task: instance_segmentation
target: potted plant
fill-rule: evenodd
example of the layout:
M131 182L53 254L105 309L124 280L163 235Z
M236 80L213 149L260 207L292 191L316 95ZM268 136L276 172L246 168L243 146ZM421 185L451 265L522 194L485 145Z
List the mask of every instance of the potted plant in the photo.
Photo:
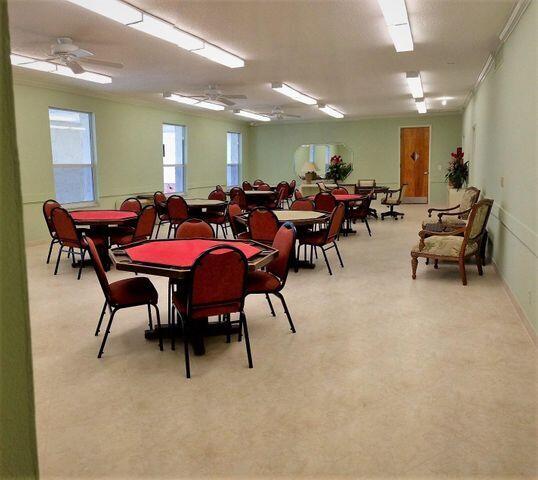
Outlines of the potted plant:
M451 153L452 159L449 164L445 179L449 183L449 187L459 191L468 180L469 174L469 168L468 161L464 161L464 153L461 147L458 147L456 151Z
M336 183L344 181L349 175L353 170L352 164L343 162L340 155L334 155L331 159L326 171L326 179L332 179Z

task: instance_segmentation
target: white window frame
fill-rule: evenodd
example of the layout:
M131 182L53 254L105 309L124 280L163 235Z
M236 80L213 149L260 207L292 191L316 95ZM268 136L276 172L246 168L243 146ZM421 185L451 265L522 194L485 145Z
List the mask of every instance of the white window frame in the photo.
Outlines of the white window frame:
M172 167L176 168L181 165L183 173L182 177L183 181L182 189L178 190L176 184L176 190L171 194L184 193L187 191L187 128L185 125L163 122L161 129L161 142L162 138L164 126L179 127L182 129L183 135L182 144L183 152L182 156L183 160L183 163L165 163L165 146L162 142L162 154L163 160L162 164L163 172L163 190L165 185L164 178L164 171L165 167Z
M98 193L97 189L96 172L97 161L96 160L95 129L95 117L93 112L85 111L53 106L49 106L47 111L49 119L49 135L51 135L51 129L50 110L56 110L70 112L89 115L88 116L90 142L89 140L91 164L90 162L93 198L91 200L72 202L63 202L64 205L69 205L70 208L76 208L77 206L86 207L97 204ZM57 168L79 168L83 165L88 165L86 164L55 164L52 148L52 136L51 139L51 153L53 176L54 178L54 170ZM55 197L57 197L55 180L54 179L55 193Z
M228 131L226 135L226 186L240 186L242 183L242 165L243 161L242 156L242 133L234 131ZM230 144L229 139L231 134L238 135L239 140L238 143L238 164L229 163L230 156ZM228 171L228 167L231 165L237 165L237 169L238 185L233 185L229 184Z

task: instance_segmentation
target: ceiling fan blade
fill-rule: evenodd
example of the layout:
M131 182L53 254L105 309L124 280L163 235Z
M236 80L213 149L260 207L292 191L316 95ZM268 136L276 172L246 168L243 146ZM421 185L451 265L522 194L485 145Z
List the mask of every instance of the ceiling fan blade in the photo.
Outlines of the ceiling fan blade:
M90 57L94 55L92 52L80 48L71 53L73 55L78 58L83 58Z
M217 101L224 104L228 106L232 106L235 105L235 102L233 102L226 97L224 96L219 96L217 99Z
M230 95L226 94L225 97L232 99L247 99L247 96L243 94L237 94L233 95L233 94Z
M283 113L281 114L285 117L296 118L301 118L300 115L289 114Z
M84 58L80 58L81 61L84 62L97 65L107 66L113 68L121 69L125 66L121 63L111 62L92 58L88 58L86 57Z
M85 72L84 68L77 62L71 59L65 61L65 65L70 68L73 72L75 74L81 74Z

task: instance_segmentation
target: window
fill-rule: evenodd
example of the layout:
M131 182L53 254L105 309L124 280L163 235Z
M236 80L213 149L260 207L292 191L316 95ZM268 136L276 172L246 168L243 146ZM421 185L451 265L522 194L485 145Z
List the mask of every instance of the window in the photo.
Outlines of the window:
M64 110L49 108L49 116L55 189L55 195L58 202L62 204L89 202L95 201L94 175L93 128L93 119L91 113Z
M185 169L186 165L185 152L185 133L186 127L177 125L163 124L163 163L164 193L181 193L185 191Z
M227 132L227 186L238 186L241 180L241 133Z

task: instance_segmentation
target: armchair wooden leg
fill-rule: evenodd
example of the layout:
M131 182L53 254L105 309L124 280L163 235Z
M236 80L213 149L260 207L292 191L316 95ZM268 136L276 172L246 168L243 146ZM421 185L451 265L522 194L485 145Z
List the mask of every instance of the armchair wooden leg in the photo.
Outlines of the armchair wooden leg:
M416 274L418 263L418 258L414 257L413 256L411 260L412 268L412 278L415 279L416 279Z
M459 260L459 267L461 279L464 286L467 285L467 280L466 276L465 263L463 258Z
M483 269L482 267L483 259L482 257L478 252L475 256L478 272L481 277L483 274Z

